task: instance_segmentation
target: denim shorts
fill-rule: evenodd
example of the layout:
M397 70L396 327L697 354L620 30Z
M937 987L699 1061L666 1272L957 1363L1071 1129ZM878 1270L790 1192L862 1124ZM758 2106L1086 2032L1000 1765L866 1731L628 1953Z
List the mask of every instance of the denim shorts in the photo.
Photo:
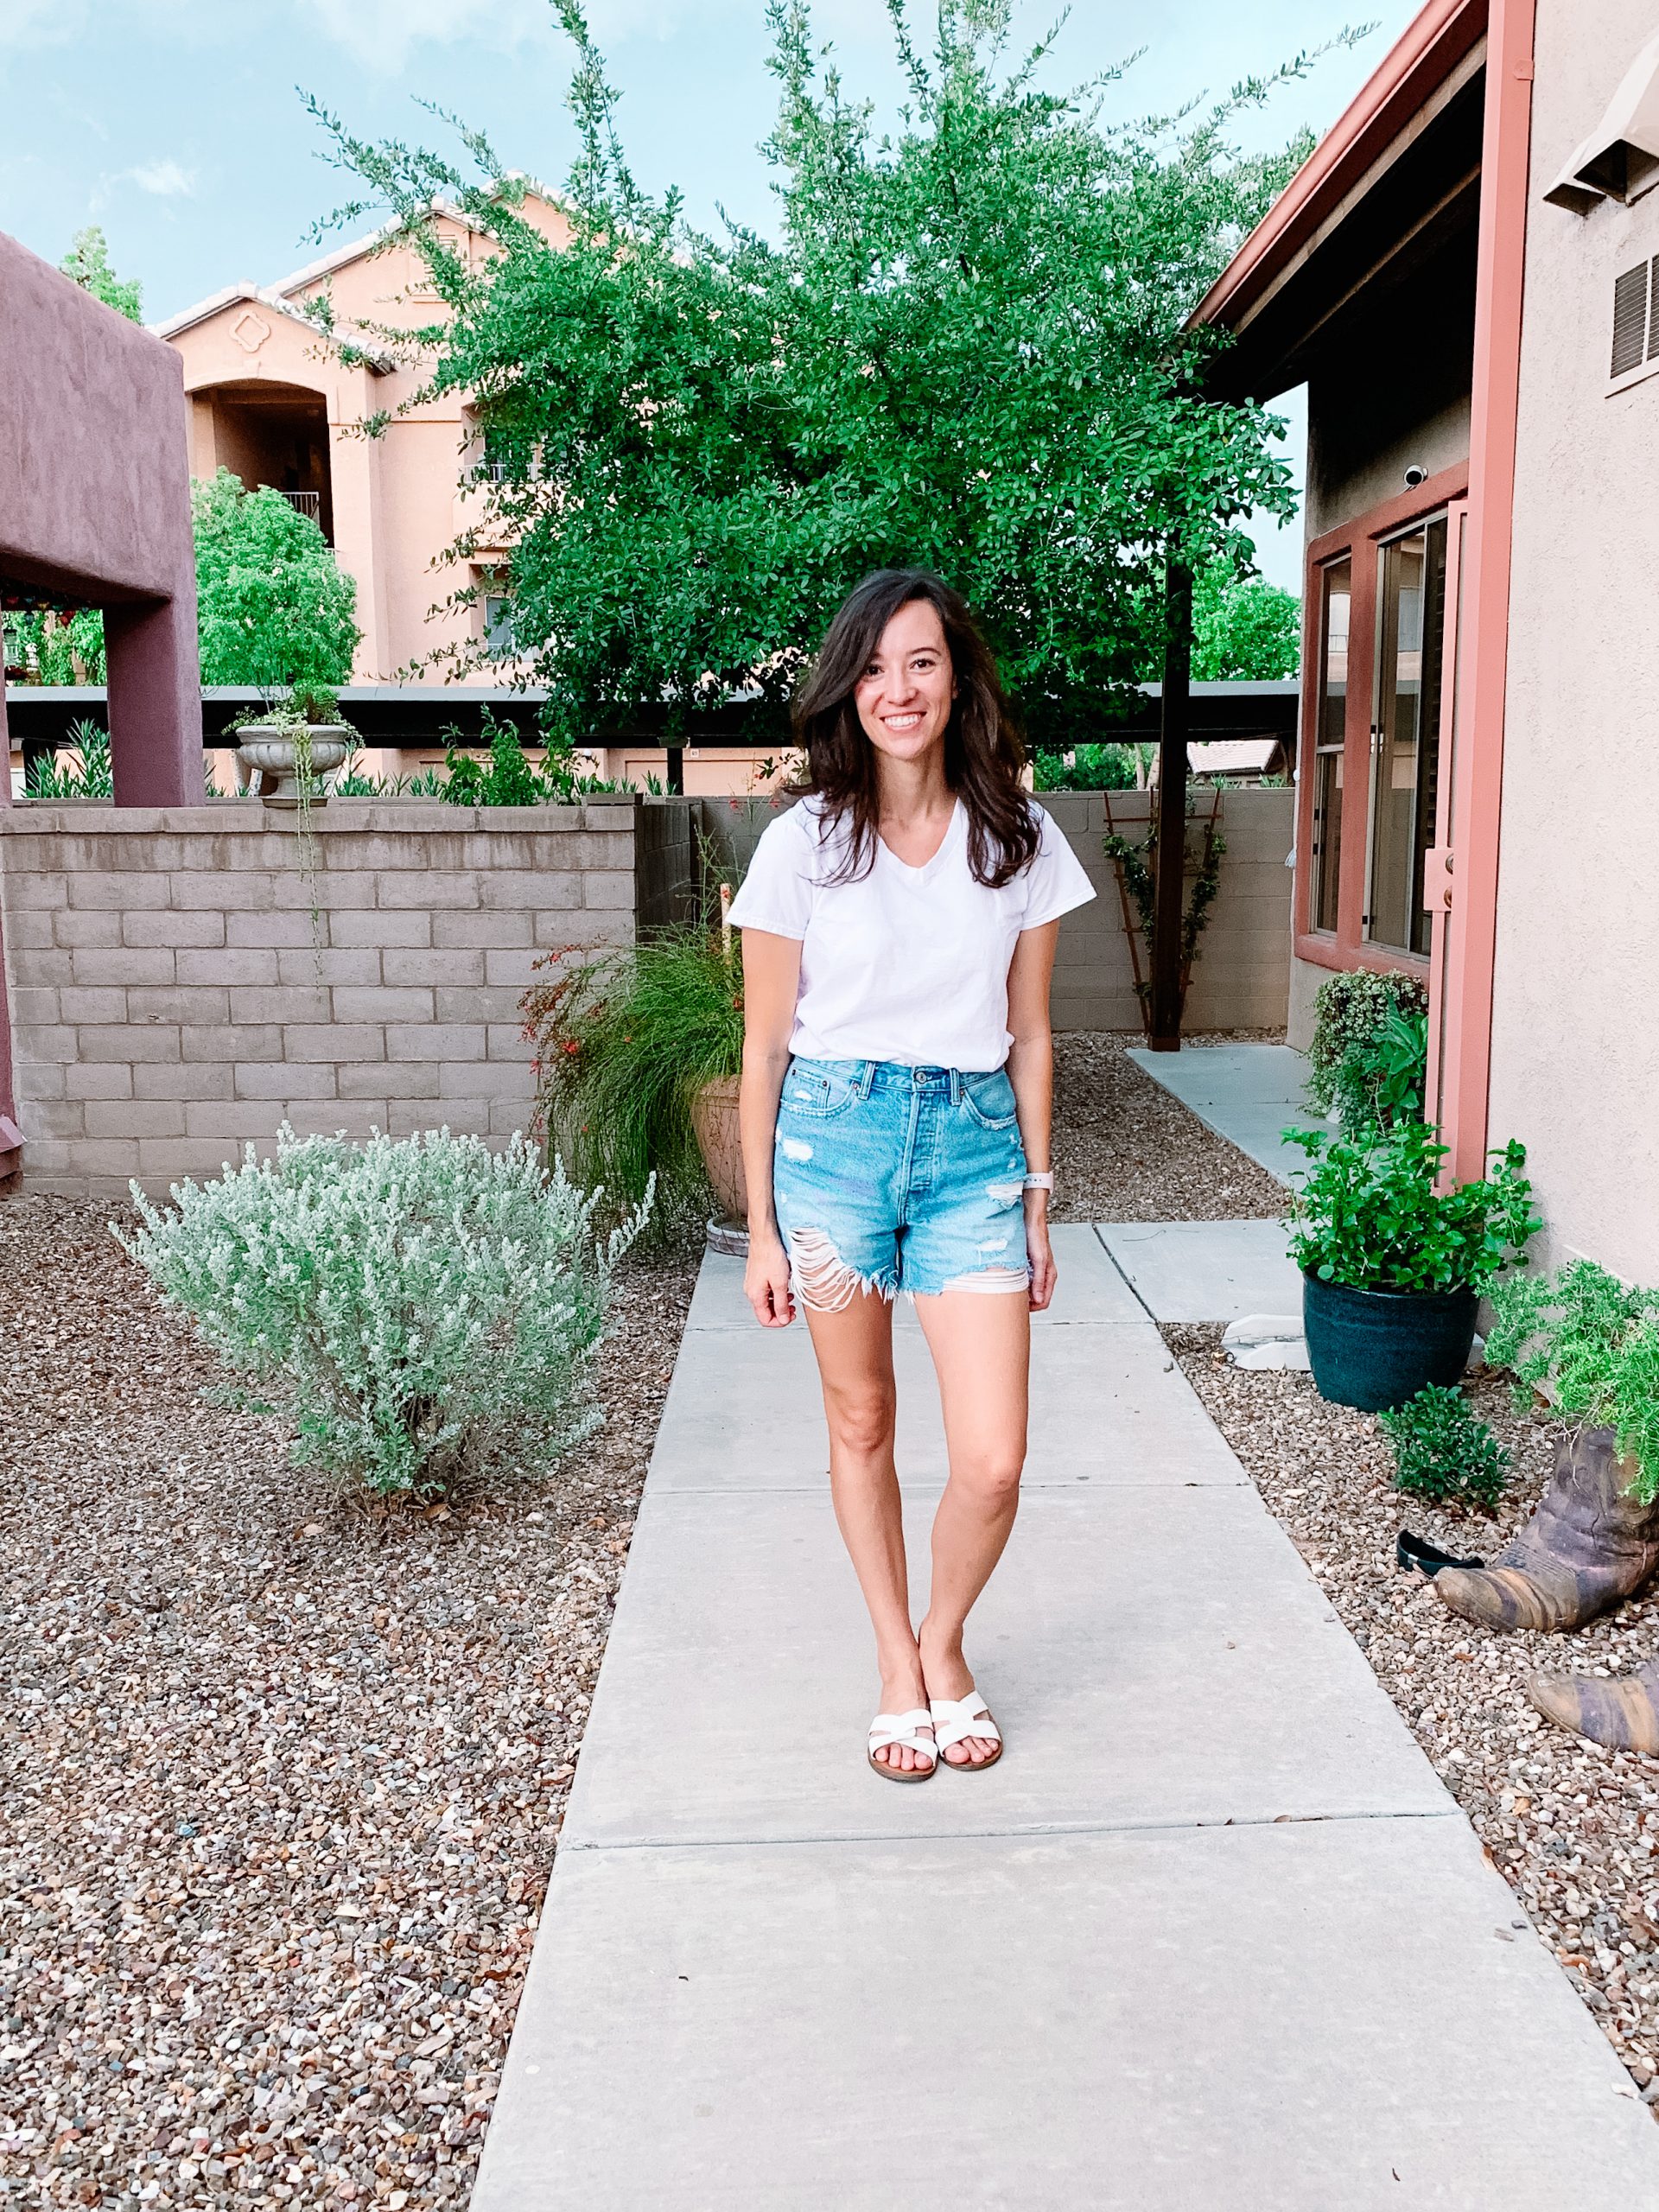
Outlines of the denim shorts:
M1012 1084L1005 1070L976 1073L869 1060L833 1061L795 1058L785 1076L777 1122L773 1173L774 1205L802 1303L817 1311L840 1311L861 1290L929 1295L949 1290L1026 1293L1029 1281L1023 1201L1026 1164Z

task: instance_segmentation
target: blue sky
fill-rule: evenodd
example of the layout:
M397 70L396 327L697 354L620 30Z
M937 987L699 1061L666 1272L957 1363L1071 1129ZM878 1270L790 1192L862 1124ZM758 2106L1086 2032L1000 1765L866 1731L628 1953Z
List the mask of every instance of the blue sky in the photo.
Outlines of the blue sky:
M294 87L314 91L359 133L445 141L444 125L415 104L431 100L488 131L505 164L561 181L571 152L565 46L545 0L0 0L0 226L55 262L81 225L102 224L118 272L143 281L146 315L158 319L235 280L270 281L315 255L306 232L348 192L327 164ZM772 116L762 0L591 0L589 16L621 92L629 155L643 183L681 185L694 219L713 224L716 205L765 227L771 212L766 170L755 149ZM1081 0L1060 35L1048 79L1066 84L1146 49L1110 101L1124 114L1165 109L1268 67L1348 24L1376 18L1379 26L1356 52L1332 54L1250 126L1258 143L1282 138L1301 123L1325 129L1415 10L1413 0L1163 0L1154 7ZM833 41L849 86L887 106L894 96L889 35L882 0L820 0L814 15L821 37ZM1296 563L1288 531L1261 546L1266 572L1294 584ZM1058 10L1040 0L1016 17L1027 40L1044 30ZM912 20L925 28L927 0L912 0Z

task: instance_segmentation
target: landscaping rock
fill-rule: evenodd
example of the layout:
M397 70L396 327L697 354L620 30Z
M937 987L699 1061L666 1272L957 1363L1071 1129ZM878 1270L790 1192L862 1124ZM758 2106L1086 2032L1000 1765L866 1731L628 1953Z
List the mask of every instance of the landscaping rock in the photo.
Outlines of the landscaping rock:
M1650 1595L1573 1635L1488 1634L1447 1613L1425 1578L1395 1567L1395 1542L1402 1523L1449 1552L1493 1555L1530 1514L1551 1473L1554 1425L1514 1410L1510 1386L1490 1372L1471 1378L1468 1400L1514 1455L1509 1491L1496 1516L1441 1513L1393 1487L1393 1452L1375 1417L1326 1404L1300 1374L1243 1371L1228 1359L1218 1328L1168 1325L1163 1332L1195 1389L1318 1580L1637 2084L1659 2076L1659 1759L1607 1750L1550 1726L1528 1700L1525 1684L1535 1670L1621 1675L1659 1651L1659 1599Z
M0 1205L0 2192L21 2206L385 2205L398 2212L465 2204L497 2082L693 1277L696 1255L626 1262L601 1377L608 1424L561 1468L421 1513L342 1503L320 1478L295 1471L273 1427L201 1401L213 1367L109 1236L106 1208L22 1195Z

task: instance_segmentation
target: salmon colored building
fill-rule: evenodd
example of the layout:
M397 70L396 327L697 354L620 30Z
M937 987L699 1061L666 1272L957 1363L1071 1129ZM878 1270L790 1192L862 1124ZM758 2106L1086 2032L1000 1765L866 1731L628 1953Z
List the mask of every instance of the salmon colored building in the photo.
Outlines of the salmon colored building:
M464 566L448 558L458 536L486 526L490 460L482 432L460 393L412 404L429 365L392 350L375 332L429 321L440 309L422 255L393 227L350 243L272 284L238 283L153 327L181 357L189 408L191 474L204 480L226 467L248 487L271 486L316 521L357 588L357 619L362 635L351 679L357 684L388 683L418 662L427 683L463 675L447 655L484 652L512 677L509 543L484 538ZM692 747L676 766L688 791L743 791L760 779L765 751ZM666 757L662 747L638 743L596 750L596 772L618 779L666 779ZM458 207L439 204L434 226L443 243L474 264L493 251L490 240ZM527 190L518 212L556 246L569 239L568 220L551 198ZM442 745L369 751L370 767L393 773L442 760ZM334 329L314 309L320 296L329 301ZM461 588L476 594L469 606L444 605ZM379 435L365 436L363 425L384 418Z
M376 327L413 325L439 311L423 258L407 238L392 230L353 242L270 285L239 283L153 327L181 355L189 408L191 473L203 479L226 467L250 488L270 485L316 520L357 588L357 620L363 634L353 674L356 683L383 682L444 647L509 639L505 588L491 593L507 550L486 544L464 572L444 558L459 533L480 522L484 499L465 480L488 474L482 436L460 395L410 404L427 372L423 361L401 359L375 334ZM489 240L458 208L439 207L435 227L445 244L470 263L492 251ZM556 245L569 236L565 217L550 200L528 193L520 213ZM433 607L467 585L480 590L476 606L435 616ZM338 339L315 313L314 302L327 296ZM387 419L381 435L365 436L363 426L376 416Z
M1317 983L1334 969L1408 969L1429 983L1431 1102L1462 1178L1479 1173L1486 1148L1516 1135L1527 1143L1553 1261L1584 1254L1632 1281L1659 1281L1659 37L1653 0L1430 0L1202 302L1194 319L1232 334L1213 375L1217 397L1268 398L1307 385L1306 588L1290 1037L1306 1042Z

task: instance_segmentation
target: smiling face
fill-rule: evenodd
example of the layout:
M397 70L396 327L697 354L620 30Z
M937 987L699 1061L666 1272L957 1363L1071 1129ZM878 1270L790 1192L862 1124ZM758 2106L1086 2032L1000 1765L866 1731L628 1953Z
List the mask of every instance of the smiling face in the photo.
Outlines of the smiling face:
M927 601L918 599L901 606L887 625L855 689L855 702L861 728L877 751L894 760L916 760L943 742L957 689L951 661L938 611Z

